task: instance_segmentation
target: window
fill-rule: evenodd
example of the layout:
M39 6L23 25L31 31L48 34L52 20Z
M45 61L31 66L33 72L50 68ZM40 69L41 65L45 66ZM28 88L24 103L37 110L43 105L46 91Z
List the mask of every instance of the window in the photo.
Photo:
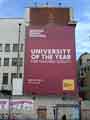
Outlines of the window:
M11 85L12 83L14 78L17 78L17 73L11 73Z
M81 74L82 77L84 75L82 71Z
M23 64L23 58L20 58L19 65L22 66Z
M17 73L11 73L11 80L14 80L12 79L17 78ZM22 73L20 73L19 76L19 78L22 78Z
M17 58L12 58L12 66L17 66Z
M11 80L13 80L13 78L17 78L17 73L11 73Z
M1 65L1 57L0 59L0 67Z
M2 52L2 44L0 44L0 52Z
M80 57L80 66L82 63L82 59Z
M87 63L90 64L90 59L87 59Z
M13 52L18 52L18 44L13 44Z
M12 58L12 66L17 66L18 62L18 59L16 58ZM20 58L19 61L19 66L22 66L23 64L23 58Z
M3 73L3 84L8 84L8 73Z
M86 72L86 67L84 67L84 72Z
M23 48L24 46L22 42L20 49L21 53L23 50Z
M19 78L22 78L22 73L20 73L19 76Z
M90 66L88 66L88 71L90 71Z
M9 58L4 58L4 66L9 66Z
M10 44L5 44L5 52L10 52Z

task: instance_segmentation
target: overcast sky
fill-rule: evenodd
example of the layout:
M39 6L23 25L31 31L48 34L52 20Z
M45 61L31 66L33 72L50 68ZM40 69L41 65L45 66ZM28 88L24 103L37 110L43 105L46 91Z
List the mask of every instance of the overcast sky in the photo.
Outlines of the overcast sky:
M36 2L38 3L36 4L44 4L48 2L50 6L58 6L58 3L62 3L62 5L60 6L71 7L74 9L74 15L76 22L77 20L76 33L76 51L77 59L82 53L86 52L90 52L90 0L0 0L0 16L1 18L10 17L23 17L25 13L25 7L30 6L34 5L32 4Z

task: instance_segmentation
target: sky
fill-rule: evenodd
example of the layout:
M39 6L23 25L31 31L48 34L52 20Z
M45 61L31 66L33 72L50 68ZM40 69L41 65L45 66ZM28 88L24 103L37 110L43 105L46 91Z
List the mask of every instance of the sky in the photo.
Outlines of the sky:
M0 0L0 18L20 17L24 17L25 11L25 7L33 6L35 2L36 4L36 1L38 5L43 5L48 2L49 6L58 7L60 7L59 4L60 3L61 3L61 7L68 7L72 7L74 12L74 17L75 21L77 21L75 36L76 44L76 52L77 60L81 54L85 52L89 52L90 54L90 0Z

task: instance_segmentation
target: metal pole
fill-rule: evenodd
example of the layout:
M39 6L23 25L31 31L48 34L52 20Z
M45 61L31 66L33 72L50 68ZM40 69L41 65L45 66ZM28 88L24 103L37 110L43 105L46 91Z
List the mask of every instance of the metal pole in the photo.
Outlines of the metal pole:
M81 120L81 99L79 102L79 119Z
M10 102L11 96L9 94L8 101L8 111L9 109L8 114L8 119L11 119L11 109Z
M19 23L18 26L19 26L18 37L18 48L17 61L17 80L19 78L19 74L20 66L20 37L21 27L21 23Z

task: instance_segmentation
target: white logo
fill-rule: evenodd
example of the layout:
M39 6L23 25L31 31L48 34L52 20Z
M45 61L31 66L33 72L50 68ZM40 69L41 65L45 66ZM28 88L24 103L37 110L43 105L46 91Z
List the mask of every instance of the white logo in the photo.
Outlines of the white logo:
M46 38L46 36L43 29L31 29L29 35L31 37L38 38L36 37L42 38Z

